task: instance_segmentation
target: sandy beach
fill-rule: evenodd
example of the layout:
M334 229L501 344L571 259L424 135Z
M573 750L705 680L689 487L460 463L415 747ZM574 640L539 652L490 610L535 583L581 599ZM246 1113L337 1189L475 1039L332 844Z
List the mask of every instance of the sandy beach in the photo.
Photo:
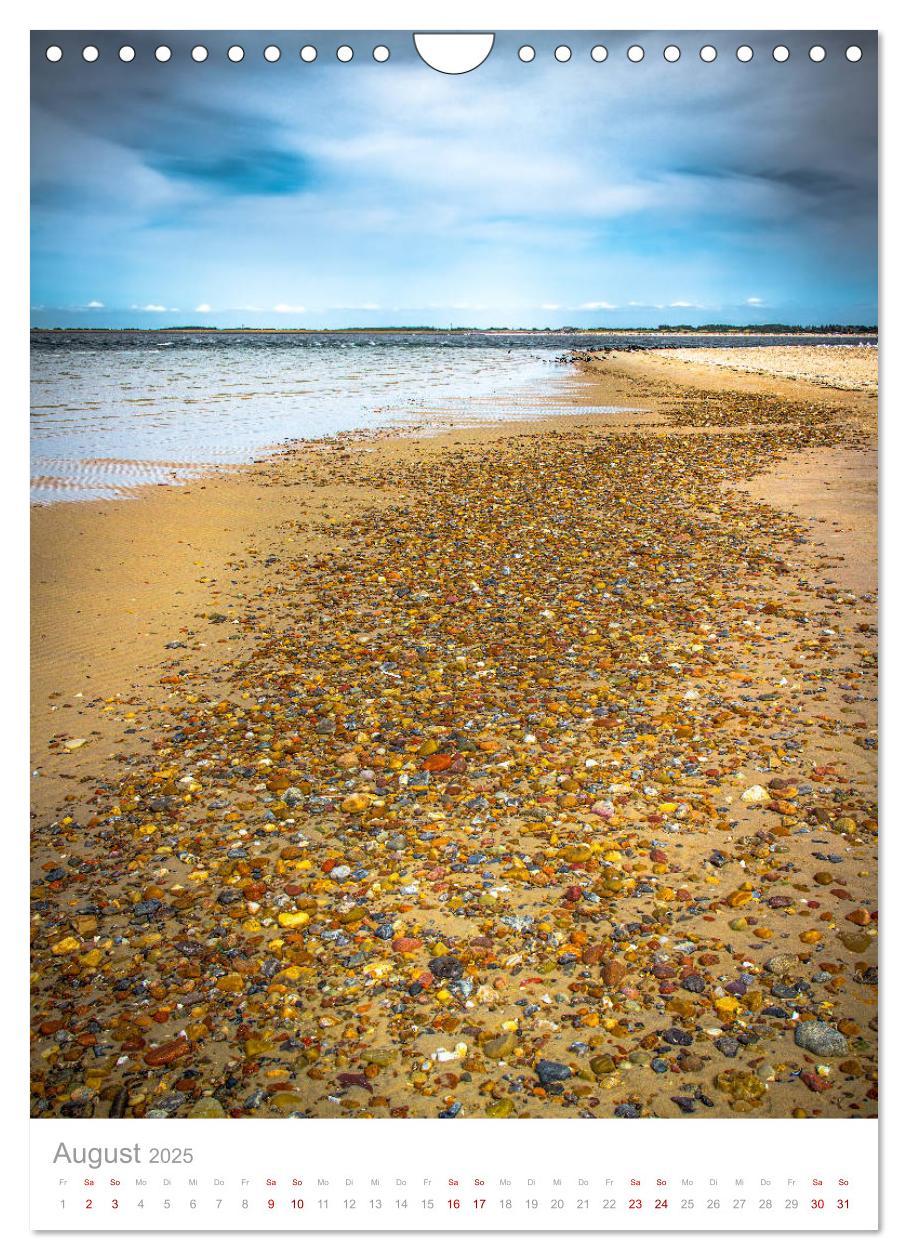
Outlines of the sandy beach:
M665 348L653 352L658 356L691 364L727 368L737 372L804 381L811 384L849 391L878 393L878 353L875 345L856 346L818 345L805 354L802 346L757 347L741 349Z
M33 1116L767 1117L876 1115L876 351L816 346L586 354L576 363L576 402L635 411L309 442L220 477L140 491L133 498L32 509Z

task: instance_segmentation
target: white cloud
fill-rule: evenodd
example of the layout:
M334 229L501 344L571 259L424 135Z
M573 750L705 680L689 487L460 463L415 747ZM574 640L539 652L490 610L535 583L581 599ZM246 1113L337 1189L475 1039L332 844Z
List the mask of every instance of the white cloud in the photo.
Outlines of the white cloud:
M195 307L195 313L209 313L212 309L210 305L206 303L201 303Z
M299 305L293 305L282 303L274 305L274 313L302 313L306 310L305 306Z
M683 300L676 300L669 304L671 308L689 308L694 309L698 308L698 304Z
M608 76L591 92L588 76L537 59L529 79L490 69L461 93L457 81L400 63L390 72L327 84L274 94L269 73L252 77L239 116L227 80L197 89L235 127L281 127L276 143L312 165L318 176L291 196L261 198L248 218L249 246L229 266L226 289L213 285L221 322L269 322L268 311L287 314L341 309L358 286L380 300L382 311L423 309L432 292L468 293L523 322L533 309L585 323L630 307L662 316L670 288L703 291L706 307L677 303L677 317L713 309L774 307L786 284L787 248L804 255L797 228L810 197L795 180L767 177L765 171L797 171L804 162L799 129L779 125L790 116L819 117L830 102L825 91L781 88L770 102L760 93L734 92L734 63L695 75L676 91L654 80L635 87L636 110L626 113L622 77ZM220 274L235 234L235 202L216 185L174 177L157 143L139 138L190 116L199 97L187 77L184 94L158 103L151 128L141 94L122 104L127 116L92 126L90 102L72 124L44 115L35 178L59 183L61 162L72 187L91 194L81 220L68 204L49 212L76 219L84 236L71 238L81 249L110 233L111 266L131 273L134 286L154 290L167 267ZM777 263L768 267L772 300L734 296L723 278L701 287L705 233L715 213L725 234L710 258L725 276L748 277L763 223L770 225ZM861 127L846 93L832 92L839 127L806 129L811 165L831 175L848 166L838 154L843 130L852 147ZM594 283L607 283L617 294L644 290L649 300L577 303L576 296ZM670 257L647 248L650 238L671 240L684 223L691 226L686 249ZM311 305L266 307L269 292L298 288L308 293ZM740 137L766 109L772 124L756 129L753 148L741 153ZM301 230L311 243L304 256L288 258L285 242ZM60 234L59 222L38 220L51 254ZM317 103L319 126L299 131L299 116ZM536 303L546 287L566 294L565 304ZM828 239L819 232L817 264L834 245L831 217ZM232 285L239 302L255 296L260 306L235 307L226 300ZM628 227L607 236L608 219L626 217ZM159 213L171 240L155 225L147 242L142 235ZM858 166L865 174L872 161L872 143ZM805 286L814 273L803 260Z
M139 305L133 304L129 309L140 311L155 313L161 313L167 311L166 306L158 304L151 304Z
M97 300L90 300L86 305L86 309L104 309L104 303Z

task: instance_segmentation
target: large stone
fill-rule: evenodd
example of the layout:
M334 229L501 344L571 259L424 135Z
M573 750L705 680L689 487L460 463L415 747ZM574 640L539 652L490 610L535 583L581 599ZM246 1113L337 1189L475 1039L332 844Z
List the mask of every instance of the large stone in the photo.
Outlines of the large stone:
M572 1075L571 1068L565 1064L543 1059L536 1064L535 1071L541 1083L545 1085L566 1080Z
M849 1044L847 1038L831 1025L820 1021L807 1021L796 1025L795 1031L795 1041L798 1046L819 1057L843 1057L849 1052Z
M189 1114L189 1118L193 1119L206 1118L225 1118L225 1112L220 1102L215 1097L201 1097L193 1106Z
M463 965L459 959L452 955L443 955L432 959L429 963L429 969L434 977L441 980L452 981L460 979L463 974Z

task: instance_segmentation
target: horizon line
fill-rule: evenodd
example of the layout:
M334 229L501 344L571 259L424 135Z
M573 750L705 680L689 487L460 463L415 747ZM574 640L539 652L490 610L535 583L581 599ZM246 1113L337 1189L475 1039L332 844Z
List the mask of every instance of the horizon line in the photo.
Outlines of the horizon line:
M725 330L753 331L758 330L774 330L816 332L847 331L878 333L878 324L862 324L850 322L801 323L772 322L739 324L719 321L696 324L691 323L617 326L537 325L497 325L493 326L406 324L330 326L220 325L189 324L142 327L135 325L30 325L30 332L143 332L277 332L281 333L310 332L472 332L483 334L515 332L564 333L601 333Z

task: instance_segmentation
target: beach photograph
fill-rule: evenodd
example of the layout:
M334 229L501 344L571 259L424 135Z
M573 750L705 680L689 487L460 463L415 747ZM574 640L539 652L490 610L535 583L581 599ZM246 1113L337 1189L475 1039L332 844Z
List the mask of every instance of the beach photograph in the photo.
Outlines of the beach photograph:
M31 1117L41 1119L863 1119L877 1116L878 401L876 36L865 32L500 32L475 70L440 74L404 32L34 31L31 41Z

